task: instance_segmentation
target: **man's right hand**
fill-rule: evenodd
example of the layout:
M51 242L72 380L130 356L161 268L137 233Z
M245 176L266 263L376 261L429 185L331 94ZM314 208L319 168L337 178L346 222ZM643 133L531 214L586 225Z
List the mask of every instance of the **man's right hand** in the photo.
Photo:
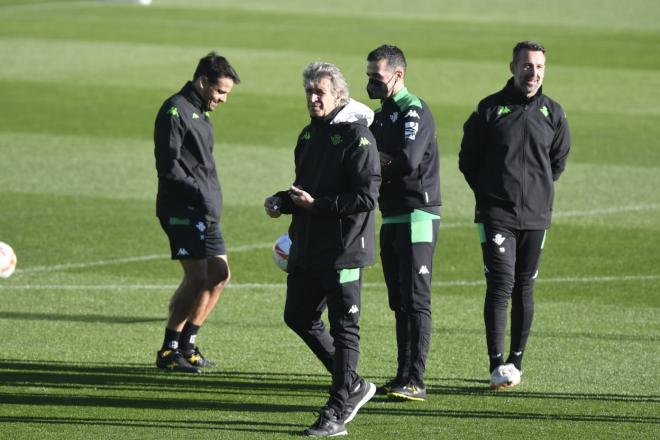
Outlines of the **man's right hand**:
M274 196L265 198L264 207L267 215L272 218L277 218L281 216L281 210L280 212L281 202L281 198Z

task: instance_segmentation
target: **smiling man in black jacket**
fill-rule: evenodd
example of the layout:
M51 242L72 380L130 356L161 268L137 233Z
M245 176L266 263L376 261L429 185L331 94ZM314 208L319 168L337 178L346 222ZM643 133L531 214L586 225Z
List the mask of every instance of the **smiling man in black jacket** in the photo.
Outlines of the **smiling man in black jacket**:
M339 69L332 64L317 62L309 65L302 74L311 122L300 133L295 150L295 180L290 188L267 198L264 205L267 215L274 218L284 214L293 214L289 232L292 243L288 263L287 293L284 317L286 324L299 335L332 375L332 385L327 403L320 409L318 420L303 433L310 436L334 436L347 434L345 424L353 420L358 410L375 394L375 385L364 380L357 373L359 354L359 319L361 311L361 290L364 267L375 264L374 214L380 182L380 167L375 141L368 128L374 114L368 107L349 98L348 86ZM330 327L329 332L321 318L327 304Z
M459 156L459 167L475 196L476 201L475 220L478 226L482 248L487 287L484 311L487 345L490 362L491 388L496 389L518 385L520 381L523 354L531 327L533 315L533 290L546 233L550 225L554 192L554 183L563 171L570 146L570 135L564 111L560 105L542 93L542 86L545 70L545 48L537 43L525 40L515 46L510 67L513 76L502 90L482 100L464 125L464 135ZM503 356L508 304L508 298L512 298L510 351L506 362Z
M213 129L209 114L226 100L234 85L240 82L238 75L226 59L213 52L199 61L192 81L188 81L181 90L163 103L156 118L154 134L156 167L158 176L157 215L169 240L172 259L179 260L184 272L183 280L171 299L163 344L157 355L156 364L160 369L198 374L200 367L211 367L214 363L205 359L195 344L198 331L214 307L230 276L224 240L219 224L222 205L222 194L213 155Z

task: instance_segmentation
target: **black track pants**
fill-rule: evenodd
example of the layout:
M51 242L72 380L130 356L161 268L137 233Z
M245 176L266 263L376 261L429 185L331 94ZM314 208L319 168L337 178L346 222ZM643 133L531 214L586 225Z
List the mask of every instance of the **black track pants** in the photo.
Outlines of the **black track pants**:
M349 391L359 379L357 372L359 357L359 321L361 302L362 268L338 270L333 269L322 272L312 272L297 270L289 274L287 280L287 295L284 314L284 319L287 325L298 334L332 375L332 385L330 398L327 405L342 413ZM320 318L327 305L330 330L328 330Z
M432 329L431 310L431 288L433 255L438 236L440 220L427 220L415 223L398 223L382 224L380 234L380 252L384 275L388 291L389 306L395 313L398 359L397 379L402 382L411 381L420 386L424 385L424 376Z
M540 263L540 258L545 236L545 230L518 230L487 224L478 224L480 234L487 288L484 309L487 345L489 356L503 355L507 319L508 299L512 299L511 316L511 330L510 353L522 352L525 348L532 324L534 311L533 290Z

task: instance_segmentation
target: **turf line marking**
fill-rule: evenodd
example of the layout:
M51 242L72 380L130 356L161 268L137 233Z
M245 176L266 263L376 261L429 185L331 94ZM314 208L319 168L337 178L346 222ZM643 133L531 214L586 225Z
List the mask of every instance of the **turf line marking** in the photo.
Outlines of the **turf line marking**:
M45 285L33 284L35 285L0 285L0 290L171 290L175 289L178 285L160 284L144 284L124 285L120 284L98 285L57 285L53 284ZM640 281L653 281L660 280L660 275L626 275L622 276L600 276L541 278L536 282L549 284L564 283L602 283L617 282ZM226 288L237 289L286 289L286 283L230 283ZM485 285L485 280L450 280L446 281L439 281L431 283L435 287L476 286L481 286ZM384 283L364 283L363 288L385 288Z
M118 264L156 260L170 258L165 254L151 254L153 255L138 256L104 260L82 263L70 263L47 266L38 266L22 269L17 269L15 273L24 273L47 272L62 270L77 269ZM554 213L553 217L574 217L604 215L628 212L635 212L660 209L660 203L655 203L651 204L626 206L579 211L566 211ZM237 246L229 249L229 254L236 252L246 252L254 250L272 248L272 243L258 243L256 244ZM474 222L458 222L456 223L441 224L441 229L449 229L469 227L473 226Z
M621 213L630 212L636 212L660 209L660 203L653 203L649 204L615 207L578 211L562 211L554 213L552 217L573 217L592 216Z
M16 269L15 273L23 273L46 272L71 269L77 269L84 268L117 264L123 264L133 262L138 262L156 260L164 260L169 259L170 256L166 254L153 254L150 255L112 259L83 263L70 263L47 266L38 266L22 269ZM231 248L231 252L245 252L260 249L272 248L272 243L259 243L261 244L244 245Z

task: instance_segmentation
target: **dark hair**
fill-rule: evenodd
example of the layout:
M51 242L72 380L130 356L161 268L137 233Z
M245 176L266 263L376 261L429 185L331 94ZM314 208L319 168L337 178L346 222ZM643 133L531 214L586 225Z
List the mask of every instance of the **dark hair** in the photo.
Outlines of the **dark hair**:
M379 61L383 59L387 59L387 65L392 68L401 67L405 70L407 66L407 62L403 53L399 48L393 45L389 45L385 44L375 49L369 53L367 57L367 61Z
M195 80L202 76L206 76L211 83L215 83L220 77L227 77L232 79L235 84L239 84L240 80L239 76L226 58L217 54L216 52L212 52L200 59L192 79Z
M531 51L540 51L545 54L546 50L542 45L533 41L523 41L518 43L517 43L513 50L513 62L515 62L520 52L524 50Z

